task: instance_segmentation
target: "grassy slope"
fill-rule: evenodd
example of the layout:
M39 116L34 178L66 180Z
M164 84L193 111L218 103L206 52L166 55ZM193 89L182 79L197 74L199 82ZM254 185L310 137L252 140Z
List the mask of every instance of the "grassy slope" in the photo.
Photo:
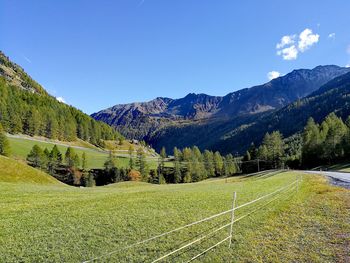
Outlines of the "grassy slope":
M55 143L48 141L35 141L24 138L15 138L9 137L10 144L12 153L14 158L21 159L25 159L32 147L36 144L43 148L48 147L46 148L51 149ZM94 149L88 148L75 148L76 153L77 153L81 156L84 151L87 157L88 168L102 168L104 163L108 156L108 154ZM127 167L129 163L129 158L120 156L119 155L118 160L120 166ZM57 145L60 151L64 154L68 146ZM149 161L151 168L156 168L157 163L153 160Z
M84 189L69 187L60 187L53 185L38 186L26 184L12 184L0 183L0 229L0 258L6 262L24 261L29 262L44 262L48 260L55 262L79 262L151 236L230 208L233 190L238 192L237 202L240 204L272 191L295 180L296 172L278 174L266 174L259 177L236 177L226 183L221 179L186 185L153 185L129 182L97 188ZM289 192L283 194L281 199L272 203L270 207L260 211L234 225L234 243L232 249L228 249L226 244L206 254L201 260L205 262L230 261L236 262L247 261L261 262L302 261L342 262L349 253L349 239L350 225L350 198L349 191L328 185L324 178L312 175L304 175L302 185L297 196L291 197ZM154 259L179 246L187 239L216 224L229 221L229 214L208 224L203 224L131 250L123 251L103 259L107 261L141 261ZM173 261L185 260L227 235L229 229L224 229L220 234L179 256L169 259ZM253 209L253 206L236 211L236 218Z
M51 176L45 173L31 167L23 163L0 155L0 182L15 183L30 183L48 185L46 184L63 185L60 182Z

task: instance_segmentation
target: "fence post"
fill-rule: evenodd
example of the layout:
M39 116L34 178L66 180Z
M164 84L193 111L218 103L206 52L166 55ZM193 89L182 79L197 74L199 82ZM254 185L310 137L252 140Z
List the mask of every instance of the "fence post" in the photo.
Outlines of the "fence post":
M232 207L231 218L230 232L229 235L229 248L231 247L232 241L233 230L234 214L235 209L236 197L236 192L234 192L233 195Z

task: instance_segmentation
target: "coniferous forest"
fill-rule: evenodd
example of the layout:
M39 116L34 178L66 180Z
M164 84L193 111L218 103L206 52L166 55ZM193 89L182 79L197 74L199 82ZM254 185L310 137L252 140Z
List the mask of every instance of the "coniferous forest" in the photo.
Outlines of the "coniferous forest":
M24 91L20 88L15 86L9 85L4 78L0 77L0 122L6 132L13 133L22 133L32 136L36 135L64 141L73 141L78 138L99 146L101 140L110 140L120 138L120 134L111 127L104 123L96 121L87 115L73 107L59 102L54 98L44 93L40 94L36 92L32 92Z

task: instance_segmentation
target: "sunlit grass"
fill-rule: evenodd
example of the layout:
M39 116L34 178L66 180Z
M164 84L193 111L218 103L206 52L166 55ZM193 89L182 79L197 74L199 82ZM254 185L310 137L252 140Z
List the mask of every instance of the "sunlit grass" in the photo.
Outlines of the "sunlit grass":
M55 144L54 142L40 141L36 141L30 140L23 138L17 138L9 137L10 144L13 158L24 160L32 148L36 144L43 148L47 148L50 150ZM102 168L104 163L108 157L108 153L90 147L84 148L75 148L75 152L82 156L83 151L86 153L87 163L89 169L96 168ZM128 167L129 163L129 157L119 156L117 157L118 165L121 167ZM155 169L157 166L157 159L149 159L148 161L150 168ZM60 145L58 144L57 146L63 155L69 146Z
M145 183L126 182L103 187L89 188L78 188L55 185L41 185L22 183L8 183L0 182L0 207L2 212L0 216L0 258L5 262L80 262L101 255L174 228L231 208L233 191L237 191L237 206L275 190L294 181L298 175L295 171L275 174L265 174L259 177L238 177L227 180L219 179L190 184L168 185L153 185ZM227 242L199 259L205 262L243 262L319 261L336 262L345 254L346 233L350 233L349 220L349 191L328 185L324 178L313 175L304 175L302 184L297 195L295 189L282 193L280 199L274 201L268 206L234 225L233 246L229 250ZM150 261L178 247L202 232L220 224L229 223L230 214L205 223L131 249L119 251L111 256L102 257L102 262L131 262ZM229 234L227 228L211 238L192 247L184 253L178 253L168 258L169 261L185 261ZM236 211L236 218L271 200L268 199L246 208Z

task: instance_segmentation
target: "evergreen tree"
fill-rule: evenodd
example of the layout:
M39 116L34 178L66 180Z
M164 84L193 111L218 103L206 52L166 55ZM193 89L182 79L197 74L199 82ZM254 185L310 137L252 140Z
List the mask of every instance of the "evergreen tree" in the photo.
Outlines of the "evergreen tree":
M165 147L162 147L160 154L160 162L162 171L162 173L165 166L165 160L167 156L166 150Z
M184 178L184 182L187 183L191 182L192 180L193 166L192 155L192 151L191 149L186 147L186 148L183 149L182 158L185 165L185 168L186 172Z
M133 145L130 144L128 151L129 155L129 167L131 170L134 169L134 164L133 155L134 149Z
M347 131L345 135L343 140L344 150L344 155L347 161L348 159L349 161L350 155L350 116L349 116L346 121L345 123L347 128Z
M334 113L331 113L331 114L327 116L324 122L327 123L327 127L328 127L327 131L323 145L324 150L323 151L324 154L329 163L336 160L341 159L341 158L344 154L343 145L342 146L343 139L346 134L347 130L346 126L341 119L337 117Z
M104 164L105 170L109 172L110 171L114 168L116 167L116 160L114 156L113 155L112 151L109 151L109 155L107 159Z
M225 158L226 162L226 168L227 172L226 170L228 176L232 176L233 175L237 172L237 168L236 163L232 154L228 154Z
M320 133L318 125L314 122L313 118L309 118L307 124L304 129L303 136L302 156L302 160L304 164L308 164L311 165L316 164L320 154L320 143L321 145Z
M266 156L266 160L272 163L273 167L276 168L280 165L282 164L284 155L284 143L282 137L282 136L279 131L275 131L270 134L268 133L267 132L262 143L261 147L265 147L267 149L263 149L259 152L261 153L263 151Z
M72 147L68 147L65 154L65 161L66 165L70 168L76 167L76 162L75 164L76 158L75 160L76 155L74 149Z
M87 170L87 161L86 154L84 151L82 154L82 159L81 157L82 163L82 170L85 171Z
M32 166L37 168L41 168L41 169L45 168L45 155L43 151L39 146L35 144L32 148L30 152L27 156L27 162Z
M10 149L10 145L6 135L1 124L0 125L0 155L9 156L11 151Z
M54 145L49 155L48 161L48 165L47 167L50 174L54 174L55 170L62 164L62 155L59 150L57 146L58 145Z
M214 159L213 157L214 163L215 175L218 176L222 175L223 167L223 159L220 153L218 151L214 153Z
M206 150L205 149L203 156L203 160L206 172L207 172L208 177L214 177L215 175L214 157L214 156L213 152Z
M75 154L73 159L74 161L74 167L78 168L80 165L80 158L78 154Z
M174 155L174 183L180 183L182 179L181 168L181 162L180 164L181 158L181 151L174 147L173 153Z
M149 176L149 169L148 165L146 161L146 157L144 152L142 148L140 147L137 151L137 161L136 166L138 167L138 171L140 172L142 180L145 181L147 181Z
M258 157L258 150L253 142L252 142L248 150L248 151L250 155L250 160L256 160Z
M195 146L192 148L191 167L192 168L191 175L192 181L195 182L200 181L208 177L204 166L202 154L197 146Z

